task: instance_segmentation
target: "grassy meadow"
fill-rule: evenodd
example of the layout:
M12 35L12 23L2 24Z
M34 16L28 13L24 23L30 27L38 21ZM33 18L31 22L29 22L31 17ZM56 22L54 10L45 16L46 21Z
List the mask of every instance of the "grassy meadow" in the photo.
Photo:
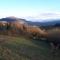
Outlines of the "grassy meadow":
M34 40L26 38L21 36L19 37L15 37L4 35L0 35L0 60L60 60L59 56L54 57L56 56L52 56L54 55L50 53L50 51L49 44L44 43L46 42Z

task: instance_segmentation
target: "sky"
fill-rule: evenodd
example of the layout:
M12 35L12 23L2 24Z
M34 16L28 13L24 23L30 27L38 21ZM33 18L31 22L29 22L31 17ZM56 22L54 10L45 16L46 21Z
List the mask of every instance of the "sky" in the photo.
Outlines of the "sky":
M23 18L29 20L38 21L36 20L40 21L38 20L44 21L50 19L60 19L60 0L0 0L0 18L12 16L14 16L19 18Z

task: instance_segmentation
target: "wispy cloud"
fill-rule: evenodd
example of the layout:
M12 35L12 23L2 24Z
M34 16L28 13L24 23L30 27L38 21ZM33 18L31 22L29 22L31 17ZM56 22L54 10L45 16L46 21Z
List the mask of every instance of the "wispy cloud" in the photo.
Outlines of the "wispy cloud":
M30 16L29 18L34 19L60 19L60 12L58 13L59 12L55 13L41 13L34 16Z

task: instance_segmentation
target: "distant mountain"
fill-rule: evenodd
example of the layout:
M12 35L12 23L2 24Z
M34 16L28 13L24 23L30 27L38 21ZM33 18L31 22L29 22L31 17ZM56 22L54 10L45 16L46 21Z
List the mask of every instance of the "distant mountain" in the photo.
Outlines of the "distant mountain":
M29 25L33 25L32 26L34 25L39 26L60 26L60 19L56 20L52 20L47 22L34 22L25 20L25 19L13 17L8 17L0 19L0 21L10 22L14 22L17 21L15 22L25 23Z
M25 19L18 18L14 17L8 17L0 19L0 21L12 22L16 21L25 22Z
M56 27L60 27L60 23L57 23L53 26Z
M35 22L27 21L28 24L32 25L43 26L54 26L56 23L57 26L60 25L60 20L50 20L52 21L44 22Z

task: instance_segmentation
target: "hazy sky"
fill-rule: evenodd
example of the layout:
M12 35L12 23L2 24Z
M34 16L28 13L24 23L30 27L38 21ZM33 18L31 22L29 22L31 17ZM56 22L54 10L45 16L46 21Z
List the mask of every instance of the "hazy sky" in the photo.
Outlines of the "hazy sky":
M23 17L27 19L53 19L60 18L60 0L0 0L0 18L10 16L14 16L18 17L23 18Z

